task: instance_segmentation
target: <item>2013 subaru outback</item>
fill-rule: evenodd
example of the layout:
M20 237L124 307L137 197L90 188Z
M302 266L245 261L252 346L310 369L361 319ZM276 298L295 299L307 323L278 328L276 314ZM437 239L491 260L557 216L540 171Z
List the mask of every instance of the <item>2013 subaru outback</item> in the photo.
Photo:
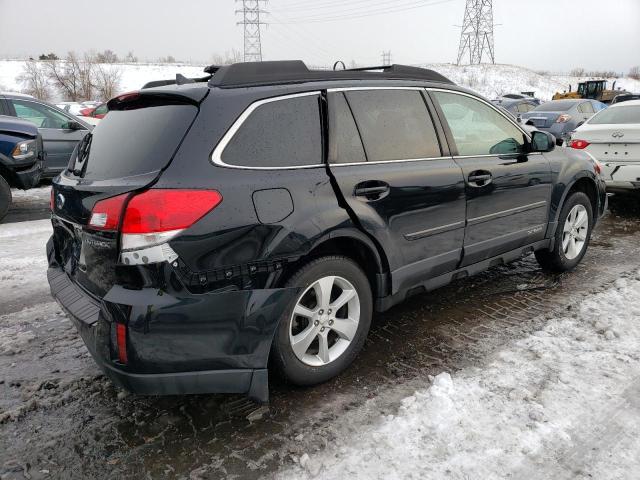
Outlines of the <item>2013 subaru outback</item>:
M553 135L537 131L530 134L489 102L432 71L400 66L373 70L311 71L300 61L210 67L205 78L160 82L109 101L110 115L80 143L67 169L54 181L52 191L53 235L47 246L51 292L74 322L97 363L116 384L142 394L236 392L265 402L268 398L267 366L298 386L316 384L337 375L353 361L365 340L374 311L384 311L406 298L533 252L543 268L563 271L573 269L585 255L593 226L605 210L606 196L598 165L582 151L555 148Z

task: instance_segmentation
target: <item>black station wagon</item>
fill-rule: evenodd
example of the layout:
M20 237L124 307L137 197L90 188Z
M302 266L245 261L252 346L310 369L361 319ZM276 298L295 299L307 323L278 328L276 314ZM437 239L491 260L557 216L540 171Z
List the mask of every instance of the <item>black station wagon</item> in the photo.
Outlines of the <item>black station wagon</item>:
M488 101L429 70L402 66L336 71L311 71L300 61L235 64L208 68L205 78L154 82L146 88L110 100L108 117L81 141L67 168L52 184L53 235L47 246L51 292L74 322L97 363L116 384L142 394L242 392L262 402L268 399L268 367L296 385L312 385L334 377L352 362L365 342L373 313L384 311L408 297L533 253L544 268L562 271L575 267L585 254L593 226L605 210L606 196L598 165L586 152L556 148L551 133L529 133Z

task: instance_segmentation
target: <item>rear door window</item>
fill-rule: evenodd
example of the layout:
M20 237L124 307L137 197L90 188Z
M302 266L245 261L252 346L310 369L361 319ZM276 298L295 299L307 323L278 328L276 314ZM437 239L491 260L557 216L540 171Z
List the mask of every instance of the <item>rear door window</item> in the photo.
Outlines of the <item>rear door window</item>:
M342 92L338 92L329 94L329 161L332 163L357 163L366 161L366 157L359 133L350 109Z
M464 156L516 154L524 152L525 135L511 122L493 108L478 100L465 95L436 91L434 94L443 112L455 141L459 155Z
M318 165L323 164L322 147L322 136L318 95L307 95L299 97L279 99L260 105L251 113L228 143L221 155L221 160L227 165L254 167L289 167Z
M382 161L441 157L441 152L434 125L421 93L416 90L364 90L362 91L349 91L345 94L354 116L363 142L368 161Z

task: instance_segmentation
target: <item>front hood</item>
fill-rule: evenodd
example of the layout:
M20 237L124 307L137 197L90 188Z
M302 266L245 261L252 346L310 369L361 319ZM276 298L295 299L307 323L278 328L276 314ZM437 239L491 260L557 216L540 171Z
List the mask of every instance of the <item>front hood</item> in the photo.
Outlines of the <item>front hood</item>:
M35 138L38 134L38 128L34 123L14 117L0 115L0 132L12 133Z
M590 124L586 123L577 129L573 137L585 140L591 143L640 143L640 125L636 124Z

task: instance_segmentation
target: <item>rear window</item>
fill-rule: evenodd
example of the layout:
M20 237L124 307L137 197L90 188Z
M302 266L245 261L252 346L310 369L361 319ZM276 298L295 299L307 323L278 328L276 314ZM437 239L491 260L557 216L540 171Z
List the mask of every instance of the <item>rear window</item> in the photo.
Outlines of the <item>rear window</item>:
M587 122L589 124L640 124L640 106L634 105L628 106L620 106L613 107L603 110L598 113Z
M366 152L369 161L381 161L441 157L441 152L434 126L424 101L420 92L411 90L367 90L363 91L350 91L346 93L346 97L353 112Z
M535 108L534 111L547 112L557 112L570 110L572 108L577 104L573 101L564 101L560 100L558 101L551 101L543 104Z
M222 153L221 158L223 162L229 165L253 167L289 167L318 165L323 163L322 150L322 136L319 106L317 94L299 97L278 99L258 106L240 127Z
M84 177L96 179L119 178L142 174L162 169L168 164L197 113L197 107L191 105L176 104L149 107L122 111L118 110L110 112L93 131L88 141L89 145Z

